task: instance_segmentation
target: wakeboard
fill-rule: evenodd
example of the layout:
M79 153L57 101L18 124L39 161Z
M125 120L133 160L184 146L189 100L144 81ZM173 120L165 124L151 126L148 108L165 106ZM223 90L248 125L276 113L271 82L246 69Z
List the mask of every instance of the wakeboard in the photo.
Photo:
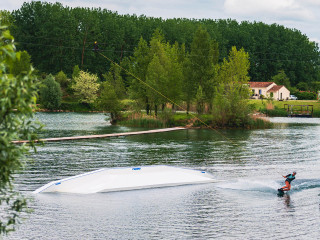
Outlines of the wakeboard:
M284 191L282 188L279 188L278 191L278 195L281 195L279 196L284 195L285 192Z

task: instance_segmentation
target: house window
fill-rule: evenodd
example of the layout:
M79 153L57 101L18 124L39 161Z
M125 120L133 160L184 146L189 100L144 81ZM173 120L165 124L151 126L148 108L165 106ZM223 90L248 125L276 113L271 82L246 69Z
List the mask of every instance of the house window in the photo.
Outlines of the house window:
M260 88L259 90L259 95L263 94L262 93L262 90Z

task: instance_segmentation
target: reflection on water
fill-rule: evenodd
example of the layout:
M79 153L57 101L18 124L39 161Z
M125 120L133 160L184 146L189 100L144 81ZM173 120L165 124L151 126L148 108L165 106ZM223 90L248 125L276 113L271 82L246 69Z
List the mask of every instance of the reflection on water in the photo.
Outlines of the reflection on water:
M291 201L291 198L289 194L284 194L283 198L285 205L287 208L287 209L292 210L294 210L294 206Z
M292 237L299 239L317 239L320 235L319 199L320 181L319 173L320 167L319 135L320 125L319 119L273 118L269 120L283 126L275 129L259 130L221 130L217 131L196 129L162 133L116 138L48 143L39 147L37 153L32 154L34 161L28 165L26 171L17 178L19 188L27 195L35 198L31 204L34 211L17 231L5 239L281 239ZM220 182L211 184L99 194L80 195L76 194L43 194L32 196L32 191L48 182L105 167L152 165L161 164L187 167L211 172ZM42 137L70 136L130 131L135 131L140 129L115 126L110 126L104 114L57 113L55 114L41 113L37 117L46 124L46 129L41 133ZM297 170L297 178L292 184L292 190L282 197L277 197L277 190L283 183L282 175Z

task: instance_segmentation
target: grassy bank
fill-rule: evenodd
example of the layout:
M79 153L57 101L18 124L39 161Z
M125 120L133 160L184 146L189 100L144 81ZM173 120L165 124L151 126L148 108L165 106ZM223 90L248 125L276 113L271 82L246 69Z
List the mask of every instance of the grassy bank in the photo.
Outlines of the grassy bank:
M134 127L159 128L181 126L193 128L232 128L255 129L259 129L270 128L274 126L271 122L257 117L251 116L246 124L242 126L222 126L216 123L214 119L213 115L209 114L197 115L199 114L188 114L184 112L177 112L173 113L171 112L159 113L157 117L153 115L148 115L144 113L139 112L126 112L122 114L121 119L117 121L118 126L119 125Z
M153 115L147 115L146 113L142 112L134 112L126 111L128 112L123 112L121 115L121 119L117 121L117 124L120 125L135 127L140 127L155 128L166 127L185 126L190 122L193 117L189 114L179 112L173 113L169 111L161 112L156 117L153 113Z
M271 117L285 117L288 115L287 111L284 107L285 104L292 105L312 105L313 107L313 117L320 117L320 102L315 100L299 100L279 101L272 101L272 102L265 100L249 100L249 103L253 105L255 110L259 112L263 113ZM299 107L295 107L292 109L296 110L300 109Z

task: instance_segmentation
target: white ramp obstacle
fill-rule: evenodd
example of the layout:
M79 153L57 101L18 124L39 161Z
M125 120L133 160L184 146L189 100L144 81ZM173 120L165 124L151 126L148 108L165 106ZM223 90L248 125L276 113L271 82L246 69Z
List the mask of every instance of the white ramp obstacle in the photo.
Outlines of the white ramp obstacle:
M35 190L33 193L57 192L74 193L87 194L101 192L119 191L140 189L162 187L196 184L215 182L211 174L203 171L194 170L169 166L143 166L141 167L109 168L105 168L51 182Z

